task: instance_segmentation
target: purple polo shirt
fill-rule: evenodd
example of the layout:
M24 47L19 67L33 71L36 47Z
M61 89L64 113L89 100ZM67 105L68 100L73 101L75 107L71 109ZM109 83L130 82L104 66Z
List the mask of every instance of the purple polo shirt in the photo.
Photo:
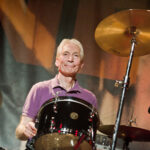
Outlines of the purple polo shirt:
M59 84L57 78L57 74L54 79L49 80L40 82L34 85L33 86L30 91L26 99L23 109L22 115L28 116L29 117L35 119L39 110L44 103L49 100L55 97L54 94L55 93L57 93L57 96L64 96L75 97L85 101L91 104L97 109L97 100L95 95L90 91L81 87L76 80L74 87L68 91L67 91L62 87Z

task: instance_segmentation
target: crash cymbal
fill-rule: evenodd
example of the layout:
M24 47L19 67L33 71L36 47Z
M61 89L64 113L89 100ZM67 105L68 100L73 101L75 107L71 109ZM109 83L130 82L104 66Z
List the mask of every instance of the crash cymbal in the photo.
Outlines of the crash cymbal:
M148 130L143 129L135 127L127 126L123 125L120 125L118 131L118 137L126 140L127 139L129 141L150 141L150 131ZM114 125L103 125L99 127L99 131L103 133L108 135L108 136L112 137L114 130Z
M98 45L106 52L121 56L129 56L131 47L131 40L134 35L136 38L136 44L134 52L134 56L140 56L145 55L150 53L150 43L149 45L150 39L150 10L138 9L130 9L128 10L124 10L111 15L101 21L98 25L95 31L95 39Z

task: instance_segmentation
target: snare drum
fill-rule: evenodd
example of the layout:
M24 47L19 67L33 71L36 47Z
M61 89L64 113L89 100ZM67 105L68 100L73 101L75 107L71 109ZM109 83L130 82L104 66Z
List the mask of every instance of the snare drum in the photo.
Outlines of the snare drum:
M99 125L99 116L97 111L92 106L92 105L83 100L77 98L71 97L57 97L59 98L52 99L48 101L44 104L43 105L38 113L36 127L37 125L37 131L36 140L34 146L36 150L50 150L55 149L60 150L73 150L75 146L76 147L77 147L81 150L92 150L93 147L95 143L96 133L96 131Z

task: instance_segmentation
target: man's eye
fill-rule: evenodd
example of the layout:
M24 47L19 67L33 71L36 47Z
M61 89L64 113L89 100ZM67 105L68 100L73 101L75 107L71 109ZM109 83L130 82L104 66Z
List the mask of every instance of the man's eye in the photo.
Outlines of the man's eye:
M69 54L65 53L63 55L65 56Z
M73 56L78 57L80 56L77 54Z

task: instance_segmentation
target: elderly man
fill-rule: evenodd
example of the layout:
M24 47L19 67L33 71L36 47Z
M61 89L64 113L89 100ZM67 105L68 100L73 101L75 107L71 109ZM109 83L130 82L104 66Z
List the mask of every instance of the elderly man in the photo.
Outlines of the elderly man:
M37 131L35 127L35 120L38 112L42 105L48 100L53 98L57 95L58 96L66 96L75 97L83 100L87 102L96 108L97 108L97 101L95 95L91 92L86 89L82 88L79 84L76 79L76 75L83 66L83 61L84 53L83 48L81 44L78 40L74 39L64 39L60 44L57 49L57 52L55 64L58 69L58 73L53 79L46 81L40 82L34 85L31 89L27 97L24 105L22 114L20 122L17 128L16 129L16 135L18 139L22 140L26 140L36 135Z

